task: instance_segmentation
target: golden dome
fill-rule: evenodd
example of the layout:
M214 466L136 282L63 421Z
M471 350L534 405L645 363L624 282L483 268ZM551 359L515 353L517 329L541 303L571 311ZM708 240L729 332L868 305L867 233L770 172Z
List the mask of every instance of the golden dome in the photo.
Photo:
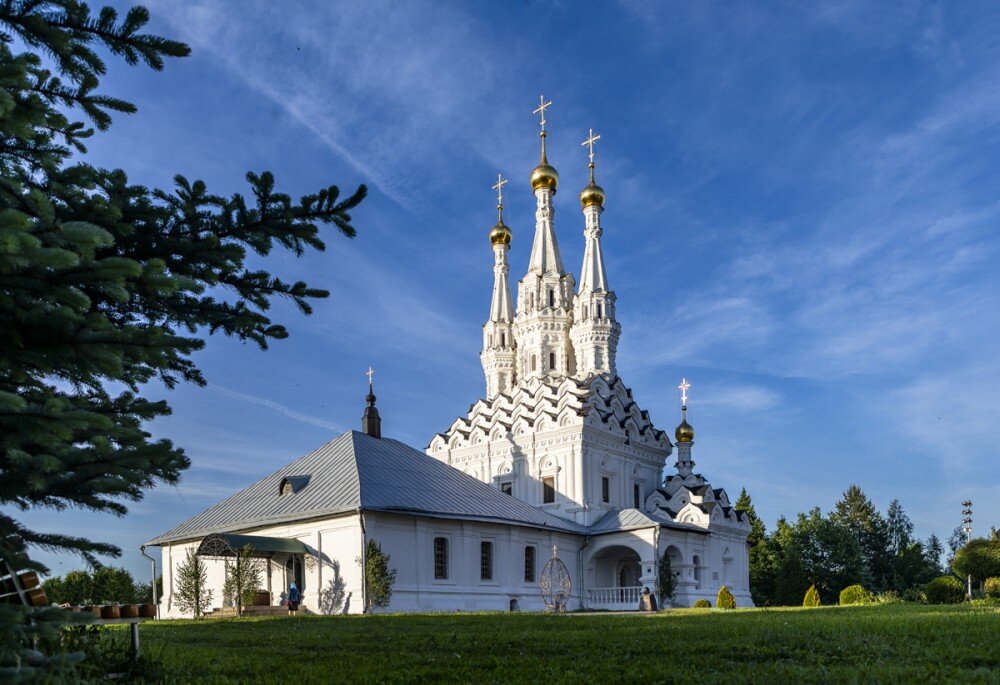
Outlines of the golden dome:
M693 442L694 438L694 429L686 420L686 407L682 411L682 422L677 427L675 431L675 437L677 442Z
M603 207L605 196L603 189L592 180L580 193L580 202L585 209L588 206L595 205Z
M543 159L541 163L533 169L530 178L533 191L543 187L548 188L555 192L558 184L559 176L555 168L550 165Z
M491 244L495 246L500 244L505 245L510 245L512 238L512 231L500 220L491 230L489 236Z

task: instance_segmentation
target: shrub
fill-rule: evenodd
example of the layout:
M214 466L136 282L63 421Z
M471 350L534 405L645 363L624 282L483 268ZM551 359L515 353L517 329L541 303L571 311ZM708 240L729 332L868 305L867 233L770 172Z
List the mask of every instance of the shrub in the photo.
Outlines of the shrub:
M839 601L839 605L854 605L871 603L872 599L871 595L862 585L856 584L845 588L840 592Z
M711 608L712 606L711 602L706 599L699 599L694 602L693 608Z
M909 588L903 592L902 599L905 602L922 603L922 604L927 602L924 592L916 588Z
M736 605L735 598L725 585L721 587L717 596L716 604L716 608L725 609L735 609Z
M892 590L889 590L884 592L878 593L871 597L871 601L877 604L890 604L899 603L903 601L898 593Z
M802 606L807 607L816 607L821 606L821 601L820 596L814 584L810 586L805 594Z
M1000 600L1000 577L992 577L986 579L984 586L985 594L986 599L995 600Z
M942 576L929 582L926 587L925 592L926 599L929 604L957 604L964 601L966 596L966 591L964 586L958 579L953 576Z

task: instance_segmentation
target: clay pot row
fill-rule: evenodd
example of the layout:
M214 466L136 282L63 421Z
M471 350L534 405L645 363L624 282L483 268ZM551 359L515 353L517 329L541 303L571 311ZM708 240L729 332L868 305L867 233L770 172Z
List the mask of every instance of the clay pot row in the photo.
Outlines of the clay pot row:
M140 605L114 605L75 607L69 607L69 610L74 612L91 613L102 619L135 618L141 617L146 618L152 618L156 616L156 605L152 604L142 604Z

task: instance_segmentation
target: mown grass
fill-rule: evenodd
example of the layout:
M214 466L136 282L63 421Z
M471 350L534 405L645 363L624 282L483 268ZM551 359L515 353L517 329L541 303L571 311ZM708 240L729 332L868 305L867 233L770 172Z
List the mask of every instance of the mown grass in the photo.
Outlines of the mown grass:
M1000 611L994 608L938 607L898 605L772 610L675 610L655 615L599 615L475 614L312 617L157 622L142 625L144 644L161 657L168 679L180 682L477 682L631 682L838 683L1000 683Z

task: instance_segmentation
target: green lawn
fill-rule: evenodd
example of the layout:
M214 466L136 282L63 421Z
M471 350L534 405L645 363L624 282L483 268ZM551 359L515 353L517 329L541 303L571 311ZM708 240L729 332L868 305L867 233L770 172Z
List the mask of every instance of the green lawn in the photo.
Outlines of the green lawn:
M655 615L600 615L472 614L281 618L144 623L142 629L143 644L163 661L169 679L178 681L307 683L318 682L650 682L703 683L742 682L779 683L827 682L908 684L926 682L1000 683L1000 610L992 608L897 605L770 610L675 610Z

